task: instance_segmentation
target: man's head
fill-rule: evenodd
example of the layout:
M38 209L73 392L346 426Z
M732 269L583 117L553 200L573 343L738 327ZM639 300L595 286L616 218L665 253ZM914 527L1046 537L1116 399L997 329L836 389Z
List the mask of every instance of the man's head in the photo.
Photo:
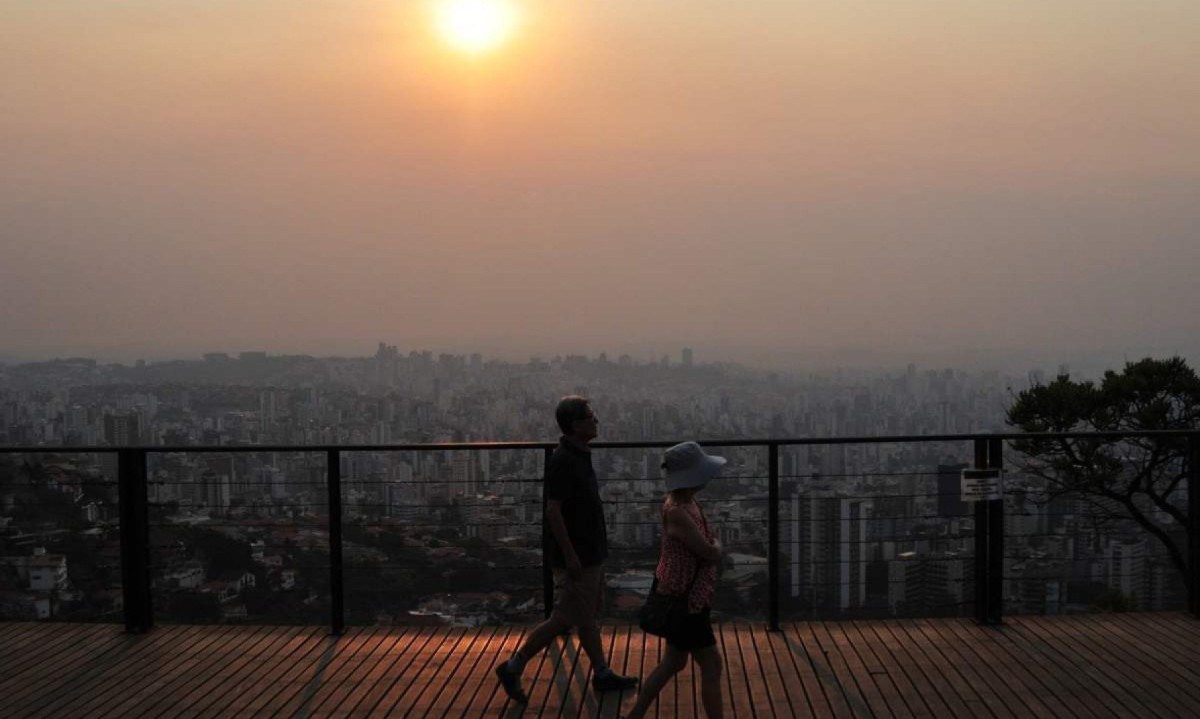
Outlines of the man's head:
M557 406L555 415L557 423L564 435L583 443L588 442L596 437L598 433L598 421L594 413L590 408L588 399L577 395L569 395L561 399Z

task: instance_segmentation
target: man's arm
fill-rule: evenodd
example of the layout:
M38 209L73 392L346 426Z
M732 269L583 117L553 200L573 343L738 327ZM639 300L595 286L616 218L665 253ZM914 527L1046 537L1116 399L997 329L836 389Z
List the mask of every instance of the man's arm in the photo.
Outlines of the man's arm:
M562 504L561 500L547 499L545 510L546 519L551 532L563 555L568 573L574 579L578 579L582 571L582 566L569 537L562 513Z

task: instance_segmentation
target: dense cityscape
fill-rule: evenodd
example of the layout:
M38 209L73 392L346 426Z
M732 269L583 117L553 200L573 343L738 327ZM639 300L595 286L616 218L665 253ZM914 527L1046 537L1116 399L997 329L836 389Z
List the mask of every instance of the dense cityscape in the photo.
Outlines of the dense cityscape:
M555 440L554 402L569 392L590 396L601 421L600 442L700 439L731 459L729 470L702 497L726 548L716 609L730 616L762 616L767 604L767 453L764 446L720 449L720 440L802 437L867 437L1003 431L1012 393L1046 378L1040 371L1022 377L910 366L898 372L787 375L699 361L690 349L653 361L601 355L534 358L524 364L379 346L374 356L355 358L210 353L197 360L108 365L84 358L0 366L0 445L47 448L44 453L0 454L0 617L119 621L122 599L115 454L71 451L71 447L128 446L372 445ZM541 615L541 450L427 449L341 453L346 613L351 623L445 623L473 625L528 621ZM959 471L972 459L970 442L868 443L786 446L780 451L783 612L792 617L967 615L972 591L974 521L970 505L959 498ZM161 452L149 454L150 547L155 612L160 621L324 623L330 611L329 544L325 455L318 452ZM1099 521L1082 499L1041 500L1039 487L1014 468L1005 478L1005 612L1036 614L1119 608L1167 609L1182 603L1182 585L1157 543L1130 522ZM608 565L607 616L630 617L649 589L659 539L657 450L596 448L613 556Z

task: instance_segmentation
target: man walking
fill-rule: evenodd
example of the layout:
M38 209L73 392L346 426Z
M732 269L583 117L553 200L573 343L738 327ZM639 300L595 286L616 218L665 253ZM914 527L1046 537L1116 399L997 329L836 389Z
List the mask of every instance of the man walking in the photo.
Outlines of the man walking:
M521 685L521 674L527 662L559 635L574 627L593 668L593 688L598 691L630 689L638 685L638 678L618 675L608 667L596 620L604 589L603 562L607 555L607 535L602 503L588 443L598 435L598 421L586 398L572 395L561 399L556 410L556 420L563 434L549 461L546 478L544 526L549 535L549 558L554 575L555 603L550 617L532 629L514 656L496 667L495 671L508 696L515 702L527 703L528 699Z

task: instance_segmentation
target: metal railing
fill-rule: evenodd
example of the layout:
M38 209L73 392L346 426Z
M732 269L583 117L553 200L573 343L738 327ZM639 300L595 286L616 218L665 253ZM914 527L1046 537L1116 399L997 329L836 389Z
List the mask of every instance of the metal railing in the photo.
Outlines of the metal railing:
M363 445L295 445L64 447L30 446L0 447L0 454L116 454L121 539L120 544L124 620L128 632L145 632L154 625L148 492L148 456L161 454L256 453L324 453L326 468L330 603L329 625L336 635L345 630L345 583L343 559L342 454L348 452L425 452L519 450L541 451L547 465L557 442L470 442L464 443ZM1188 448L1185 463L1188 517L1186 594L1188 612L1200 619L1200 513L1200 430L1168 430L1133 432L1008 433L905 436L710 440L700 444L730 448L763 448L767 450L767 619L772 629L779 629L781 584L780 519L781 494L780 453L781 447L934 443L972 443L974 469L1004 469L1003 442L1029 440L1165 438L1185 438ZM973 600L975 620L988 626L1002 624L1005 539L1003 498L974 502L974 547ZM672 445L673 441L593 442L594 449L658 449ZM546 535L543 531L542 589L546 613L553 604L553 581L545 550Z

